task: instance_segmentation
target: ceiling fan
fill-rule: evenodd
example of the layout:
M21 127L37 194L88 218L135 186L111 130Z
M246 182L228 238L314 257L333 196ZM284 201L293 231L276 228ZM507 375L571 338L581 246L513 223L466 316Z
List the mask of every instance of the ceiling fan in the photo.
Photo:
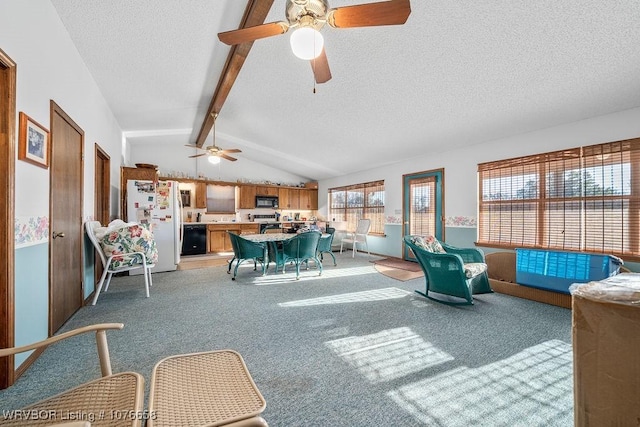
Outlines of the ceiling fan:
M329 9L328 0L286 0L286 16L288 22L280 21L219 33L218 37L224 44L233 45L250 42L260 39L283 34L290 30L294 30L290 40L294 54L302 59L310 60L316 82L324 83L331 79L331 75L325 51L323 38L319 31L326 24L334 28L347 28L388 25L400 25L405 23L411 11L409 0L391 0Z
M216 145L215 126L215 120L217 117L217 113L211 113L214 119L213 126L213 144L204 148L198 147L197 145L187 144L186 147L198 148L207 152L189 156L187 157L191 158L195 158L207 155L209 163L215 164L219 163L221 158L231 161L236 161L237 159L233 157L228 155L228 153L239 153L243 152L239 149L222 149Z

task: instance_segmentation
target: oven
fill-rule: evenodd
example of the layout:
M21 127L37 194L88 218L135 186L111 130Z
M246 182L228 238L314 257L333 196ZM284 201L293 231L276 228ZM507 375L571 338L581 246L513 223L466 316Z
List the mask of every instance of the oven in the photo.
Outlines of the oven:
M266 230L277 230L281 231L281 225L280 223L276 223L262 222L264 223L259 223L259 233L262 234L266 232L268 231Z

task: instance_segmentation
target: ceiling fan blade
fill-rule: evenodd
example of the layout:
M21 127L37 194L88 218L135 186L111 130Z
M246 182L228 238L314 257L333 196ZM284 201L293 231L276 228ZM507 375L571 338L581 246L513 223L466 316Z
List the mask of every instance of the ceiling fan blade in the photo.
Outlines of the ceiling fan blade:
M332 77L329 66L328 61L326 54L326 46L317 58L313 59L310 61L316 82L316 83L320 84L329 81Z
M286 33L290 26L284 22L275 22L224 32L218 34L219 40L228 45L234 45L248 42L252 42L256 40Z
M225 153L238 153L243 152L239 149L223 149L225 150L220 150L220 152Z
M400 25L405 23L411 11L409 0L391 0L382 2L363 4L338 8L331 10L328 14L327 21L332 27L339 28L345 28L388 25Z
M233 157L227 155L223 153L219 153L218 156L231 161L236 161L237 159Z
M208 154L209 153L203 153L199 154L190 156L187 157L191 158L194 158L204 156Z

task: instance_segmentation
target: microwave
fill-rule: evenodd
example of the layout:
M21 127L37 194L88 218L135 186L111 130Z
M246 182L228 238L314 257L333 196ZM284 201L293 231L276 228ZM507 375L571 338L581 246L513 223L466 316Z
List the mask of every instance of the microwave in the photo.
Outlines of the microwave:
M265 196L257 195L256 198L256 202L255 207L258 208L268 208L277 209L279 206L278 201L278 197L276 196Z

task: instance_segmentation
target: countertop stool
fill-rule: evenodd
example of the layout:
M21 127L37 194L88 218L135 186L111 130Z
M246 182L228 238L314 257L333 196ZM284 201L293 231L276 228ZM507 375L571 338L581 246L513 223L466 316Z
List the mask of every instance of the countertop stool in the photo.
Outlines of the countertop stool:
M156 364L152 373L149 398L149 419L146 426L152 427L171 426L231 426L236 427L269 426L260 415L265 408L266 402L256 386L240 354L231 350L216 351L178 355L165 358Z

